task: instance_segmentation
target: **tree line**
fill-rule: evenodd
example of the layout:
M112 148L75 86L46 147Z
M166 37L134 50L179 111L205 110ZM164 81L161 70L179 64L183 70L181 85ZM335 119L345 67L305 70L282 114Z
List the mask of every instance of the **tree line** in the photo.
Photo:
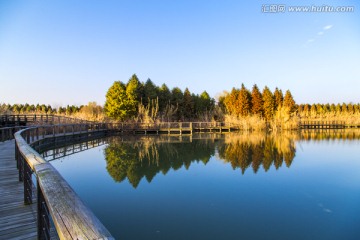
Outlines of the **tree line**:
M253 125L258 124L258 129L264 129L271 125L271 128L279 126L286 128L282 123L286 122L295 125L301 120L335 120L348 121L349 123L360 124L360 104L347 103L307 104L297 104L294 99L289 89L284 92L276 87L273 92L266 85L261 91L256 84L250 90L242 83L240 88L234 88L229 92L225 92L215 101L205 90L200 94L192 93L187 87L184 91L177 87L170 89L165 83L158 87L150 78L145 82L141 82L135 74L126 82L116 81L111 85L106 94L106 103L102 106L90 101L88 105L75 106L71 105L56 107L44 104L0 104L0 114L57 114L78 117L86 119L102 121L107 120L144 122L185 121L231 121L235 120L244 125Z
M246 88L244 84L242 84L240 89L233 88L231 92L224 95L219 99L219 103L225 111L227 113L234 116L239 117L245 117L253 115L264 118L269 122L273 118L277 111L284 109L286 113L291 114L296 111L296 104L290 91L291 90L287 90L284 97L282 89L275 88L275 91L273 93L266 85L261 92L256 84L253 86L251 91Z
M122 121L132 119L137 117L153 121L157 120L168 121L173 121L198 119L206 115L210 115L215 107L215 100L209 96L209 94L204 90L200 95L192 93L187 87L183 92L180 88L175 87L170 90L165 83L160 86L156 86L149 78L146 82L140 82L135 73L128 81L126 84L121 81L115 81L106 93L106 101L104 107L105 114L109 117L113 119Z
M350 115L355 114L359 114L360 112L360 102L359 104L347 103L337 104L331 103L333 104L326 103L328 104L313 103L315 104L300 104L298 107L298 111L301 116L306 117L312 117L323 116L328 114L337 115L344 115L348 114Z
M31 104L25 103L27 104L2 104L0 107L3 113L4 112L18 114L34 113L35 114L64 114L69 115L80 112L80 111L84 106L85 105L78 106L72 105L68 105L65 107L60 107L56 108L51 106L52 105L40 104Z
M86 105L82 105L78 106L72 105L68 105L65 107L61 107L56 108L51 106L52 105L39 104L33 105L35 104L16 104L10 105L12 104L0 104L0 114L51 114L71 116L89 120L104 120L103 107L99 105L95 102L90 102Z

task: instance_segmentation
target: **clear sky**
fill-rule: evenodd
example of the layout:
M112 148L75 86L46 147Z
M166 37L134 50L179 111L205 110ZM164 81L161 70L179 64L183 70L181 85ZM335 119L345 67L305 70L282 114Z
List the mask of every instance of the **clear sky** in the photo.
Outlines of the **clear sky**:
M281 1L274 0L220 1L182 0L172 1L150 0L84 1L76 0L66 1L0 0L0 103L43 103L55 106L71 104L80 105L93 100L103 105L107 89L118 79L126 83L134 72L142 82L150 78L157 86L166 83L170 89L177 86L184 90L187 86L193 93L201 93L204 89L213 97L225 90L230 91L232 87L240 87L243 82L250 90L255 82L261 89L266 85L273 90L276 86L283 90L290 89L297 103L360 102L360 1L332 1L328 0L316 1L297 0ZM353 12L290 12L290 6L354 6ZM285 3L285 12L270 13L271 5Z

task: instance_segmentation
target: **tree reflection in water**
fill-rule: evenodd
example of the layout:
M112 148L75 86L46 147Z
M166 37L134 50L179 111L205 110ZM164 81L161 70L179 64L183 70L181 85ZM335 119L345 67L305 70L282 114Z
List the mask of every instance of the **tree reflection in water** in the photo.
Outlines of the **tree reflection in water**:
M294 141L298 139L298 134L293 132L287 132L280 134L247 133L241 134L226 136L224 143L218 146L219 158L226 162L228 162L232 165L233 169L240 168L244 175L246 169L251 166L254 173L257 173L261 165L262 165L265 171L268 171L272 164L277 169L282 166L284 160L286 165L289 168L294 158L296 150Z
M216 154L218 158L225 162L230 163L233 169L240 168L243 174L250 165L254 172L258 172L261 164L266 172L273 164L277 170L284 162L289 168L295 156L295 141L298 134L292 133L277 135L269 135L262 133L241 133L224 135L212 134L207 136L203 135L196 135L189 137L157 136L123 137L114 137L109 139L109 143L104 152L107 165L107 170L115 181L120 182L127 178L134 188L136 188L144 176L149 183L160 172L165 175L170 169L177 170L184 167L188 170L192 162L201 162L205 165L209 162L210 158Z

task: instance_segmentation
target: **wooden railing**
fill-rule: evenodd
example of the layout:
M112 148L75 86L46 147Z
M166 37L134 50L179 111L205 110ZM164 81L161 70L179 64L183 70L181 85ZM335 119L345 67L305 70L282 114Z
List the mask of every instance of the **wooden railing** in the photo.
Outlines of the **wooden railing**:
M202 132L206 131L213 132L220 132L227 131L227 132L240 130L241 126L228 123L218 122L164 122L160 123L108 123L108 129L111 129L115 131L128 132L138 133L136 132L145 133L176 133L180 134L185 133Z
M34 114L20 114L16 115L0 115L0 141L4 141L9 140L14 138L13 136L15 132L27 126L32 126L45 125L43 124L50 125L66 124L75 123L96 123L90 121L74 118L64 116L52 115L42 114L38 115Z
M86 122L61 116L47 115L7 115L7 117L1 116L4 121L41 123L40 125L21 130L15 133L15 154L19 171L19 180L24 182L24 200L25 204L33 204L33 181L32 174L35 174L36 183L38 218L38 239L48 238L50 234L50 222L53 222L60 239L113 239L110 233L80 199L69 185L51 164L45 160L38 152L34 150L39 148L48 144L52 145L60 141L69 141L80 138L82 136L93 136L100 133L105 134L109 132L139 132L166 133L176 132L180 134L184 132L191 133L194 131L212 131L217 132L237 130L241 129L240 126L217 122L171 122L144 124L142 123L100 123ZM9 128L4 128L4 138L13 133L14 127ZM59 124L67 121L74 122L74 124ZM57 125L41 125L42 124L53 124L57 122ZM15 127L15 131L21 129L21 127ZM305 123L303 124L313 125L313 123Z
M30 123L39 124L54 124L73 123L93 123L93 122L76 118L69 117L65 116L46 114L13 114L11 115L0 115L0 126L15 125L22 125Z
M16 142L15 149L15 154L19 171L19 180L24 182L24 200L25 204L33 204L33 189L32 174L34 173L36 177L37 193L38 233L38 239L50 239L50 222L53 222L60 239L114 239L109 232L96 217L91 210L87 208L74 191L53 166L42 158L31 146L35 146L45 139L55 139L61 137L74 137L82 135L89 135L107 131L105 124L68 124L64 125L59 125L41 126L29 128L16 132L15 137Z
M6 127L0 128L0 142L10 140L14 138L14 136L15 132L16 132L27 127L22 126L15 126L13 127Z
M50 236L50 223L52 222L60 239L114 239L109 232L89 209L84 204L69 185L52 165L43 159L39 153L33 149L39 149L47 144L53 145L60 141L72 141L82 136L90 137L100 133L105 134L109 132L121 132L150 131L158 133L165 132L177 132L179 133L206 130L213 131L218 131L236 129L236 127L224 123L180 122L173 122L146 124L138 123L98 123L77 121L66 117L49 115L9 115L2 119L6 122L31 122L35 123L39 122L39 125L21 130L15 133L15 155L19 172L19 180L24 182L24 200L25 204L33 204L33 174L35 175L36 183L38 222L38 239L48 239ZM43 124L51 124L64 122L68 120L78 122L74 124L40 125ZM19 130L21 127L11 127Z
M300 128L303 129L339 129L346 128L346 124L345 121L304 121L300 122Z

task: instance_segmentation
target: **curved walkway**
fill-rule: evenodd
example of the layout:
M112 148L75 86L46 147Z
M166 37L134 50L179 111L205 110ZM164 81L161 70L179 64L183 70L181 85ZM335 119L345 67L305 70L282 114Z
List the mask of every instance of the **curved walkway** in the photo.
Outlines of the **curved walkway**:
M15 159L15 140L9 140L11 141L0 142L0 239L37 239L36 204L24 205L24 187L23 182L19 182L18 172Z

